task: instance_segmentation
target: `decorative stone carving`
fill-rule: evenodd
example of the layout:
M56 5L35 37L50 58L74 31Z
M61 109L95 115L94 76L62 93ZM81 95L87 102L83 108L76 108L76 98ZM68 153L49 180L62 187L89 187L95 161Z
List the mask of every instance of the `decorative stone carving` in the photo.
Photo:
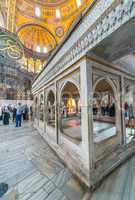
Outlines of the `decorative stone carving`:
M82 33L83 31L83 26L89 25L90 26L87 32L84 32L81 37L77 40L77 42L73 44L72 48L68 49L67 50L65 54L66 55L61 56L57 63L52 67L51 65L50 69L46 74L45 72L44 78L39 76L33 87L34 90L38 89L38 86L40 86L43 84L47 83L50 79L70 65L76 61L80 57L84 55L92 48L96 45L102 40L117 29L123 24L127 21L131 19L135 16L135 0L125 0L121 1L113 0L102 0L95 6L94 11L96 12L91 12L87 15L84 18L81 23L82 29ZM100 11L105 10L106 7L108 9L103 13ZM71 42L69 37L69 39L66 43ZM65 48L67 48L67 46L65 43ZM99 17L97 21L97 16ZM59 51L57 54L59 55ZM110 5L110 7L107 6ZM78 30L80 30L79 27Z

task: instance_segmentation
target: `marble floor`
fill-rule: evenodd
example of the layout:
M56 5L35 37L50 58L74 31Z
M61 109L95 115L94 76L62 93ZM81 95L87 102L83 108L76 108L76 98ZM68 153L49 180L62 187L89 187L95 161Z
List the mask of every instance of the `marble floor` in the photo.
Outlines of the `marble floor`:
M94 192L89 200L134 200L135 198L135 156L134 156L120 167L117 169L109 176L104 180L99 188Z
M135 200L135 156L116 170L102 182L98 189L96 190L89 197L89 192L80 185L78 181L68 169L63 164L42 138L38 135L37 131L32 128L30 124L23 124L23 128L16 128L12 125L8 126L0 126L0 182L6 182L9 186L9 191L4 197L0 198L2 200Z
M1 199L11 200L15 199L22 200L82 200L85 195L85 189L80 185L78 181L66 167L62 163L55 154L32 127L28 124L24 124L22 128L16 128L12 125L8 126L0 126L0 182L8 183L9 187L9 191L5 197L0 198Z

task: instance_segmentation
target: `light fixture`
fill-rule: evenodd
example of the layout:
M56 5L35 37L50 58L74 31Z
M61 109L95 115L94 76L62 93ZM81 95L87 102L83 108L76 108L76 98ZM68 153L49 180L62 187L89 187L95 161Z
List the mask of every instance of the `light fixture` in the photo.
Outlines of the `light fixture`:
M56 9L56 16L57 18L61 18L61 14L60 9Z
M80 7L82 3L81 0L76 0L77 7L79 8Z
M40 17L41 13L40 9L41 8L37 7L35 9L35 15L38 17Z
M37 46L36 49L36 51L40 53L40 46Z
M44 47L43 50L44 53L47 53L47 47Z

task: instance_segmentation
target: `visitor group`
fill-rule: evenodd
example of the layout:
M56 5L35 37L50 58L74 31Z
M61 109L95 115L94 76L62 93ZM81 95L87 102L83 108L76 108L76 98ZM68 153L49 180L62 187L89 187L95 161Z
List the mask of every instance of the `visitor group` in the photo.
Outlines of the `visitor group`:
M10 123L14 123L16 127L21 127L22 121L25 121L32 120L33 113L32 108L32 106L28 107L28 105L21 105L21 103L19 103L15 106L10 106L12 105L5 106L1 106L0 104L0 124L3 125L1 124L5 125L9 125Z

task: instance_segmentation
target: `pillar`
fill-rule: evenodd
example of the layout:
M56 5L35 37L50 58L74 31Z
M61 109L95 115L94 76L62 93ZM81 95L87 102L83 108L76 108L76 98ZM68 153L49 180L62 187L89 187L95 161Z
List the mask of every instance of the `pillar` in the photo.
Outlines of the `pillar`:
M29 59L27 57L27 71L29 71Z
M47 113L47 108L48 110L47 101L47 94L45 88L44 91L44 131L45 135L43 136L46 136L46 132L47 122L47 116L48 118Z
M94 156L94 152L93 133L93 116L92 93L92 62L91 62L85 58L81 63L80 69L80 73L81 91L80 90L81 96L81 119L82 137L82 144L83 154L85 157L86 160L87 158L88 167L92 168L93 166Z
M36 60L34 60L34 73L36 73Z
M125 118L124 108L125 98L125 91L124 82L124 78L125 77L121 76L121 92L120 101L121 111L121 115L122 121L121 119L122 124L121 128L122 134L121 144L126 144L126 133Z
M15 32L15 19L16 5L16 0L8 0L8 5L7 20L7 29L12 32Z
M58 95L58 89L57 82L55 82L55 123L56 137L56 141L58 145L59 143L59 110Z

